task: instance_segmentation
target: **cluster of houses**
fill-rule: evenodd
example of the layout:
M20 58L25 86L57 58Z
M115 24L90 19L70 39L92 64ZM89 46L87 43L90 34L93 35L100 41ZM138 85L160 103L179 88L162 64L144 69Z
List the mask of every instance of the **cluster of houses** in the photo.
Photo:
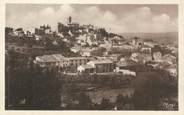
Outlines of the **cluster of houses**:
M144 64L149 66L153 68L154 69L163 69L167 71L173 76L177 76L177 61L176 57L171 54L167 53L165 54L159 50L153 50L156 44L154 43L149 42L145 42L141 40L138 40L138 38L133 38L131 42L129 43L131 54L129 55L123 55L123 57L121 53L115 54L117 53L111 54L104 54L100 56L95 56L89 51L93 51L98 49L100 47L89 47L83 48L82 46L72 47L70 50L74 52L80 52L81 57L65 57L60 54L37 56L35 60L35 63L40 65L42 67L50 67L57 66L63 68L71 67L75 67L78 73L107 73L112 72L121 73L125 75L129 75L136 76L136 72L131 69L128 69L139 64ZM124 49L124 47L119 46L118 50L119 49ZM111 46L112 49L115 46ZM105 52L108 51L107 49Z
M177 48L169 46L162 46L151 41L145 41L142 39L135 37L130 40L128 40L123 37L119 35L107 33L103 28L98 28L91 25L84 25L80 26L77 22L72 22L72 17L68 17L67 25L61 24L63 23L58 23L58 32L54 32L51 30L51 26L47 25L40 26L39 28L35 28L35 32L34 35L27 31L25 36L35 38L35 40L40 40L41 37L45 35L60 36L59 39L63 40L63 42L68 43L73 43L70 48L70 52L77 53L81 56L77 57L65 57L60 53L53 53L49 55L48 54L40 56L36 56L34 63L40 65L40 67L58 67L63 68L74 67L80 73L101 73L116 72L136 76L136 72L131 70L128 68L137 64L145 64L154 68L155 69L163 69L169 72L174 76L177 76L177 56L172 54L177 54ZM29 50L35 47L29 48L22 46L18 46L15 44L8 44L6 49L14 49L20 52L31 51ZM20 28L13 31L12 28L7 28L6 32L20 37L25 35L24 29ZM169 53L165 53L161 50L163 47L171 52ZM58 45L57 40L53 40L53 45ZM38 48L40 51L44 51L43 47ZM100 52L98 51L103 52L97 55L96 56L96 52ZM70 40L74 37L73 41ZM130 52L127 55L126 52ZM154 48L157 46L158 48Z
M64 57L63 55L59 54L51 54L53 55L48 55L38 56L35 58L34 63L39 65L41 67L58 67L62 68L73 67L77 67L75 68L79 71L77 72L87 72L91 73L95 72L99 73L108 72L113 72L115 66L113 62L113 61L105 59L103 60L98 60L93 58L83 57Z

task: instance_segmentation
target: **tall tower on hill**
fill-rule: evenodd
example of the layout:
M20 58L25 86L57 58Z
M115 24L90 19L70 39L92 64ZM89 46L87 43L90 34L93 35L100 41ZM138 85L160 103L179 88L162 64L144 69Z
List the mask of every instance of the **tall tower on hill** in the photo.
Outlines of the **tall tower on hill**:
M72 17L70 15L68 18L68 23L70 24L72 21Z

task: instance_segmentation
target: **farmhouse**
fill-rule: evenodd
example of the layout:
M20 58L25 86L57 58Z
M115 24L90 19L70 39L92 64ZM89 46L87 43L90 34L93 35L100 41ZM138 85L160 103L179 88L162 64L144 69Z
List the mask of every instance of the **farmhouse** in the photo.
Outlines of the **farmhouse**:
M115 64L110 60L96 60L94 61L90 61L86 64L90 65L95 68L95 71L94 72L98 73L113 72L114 68L115 68Z
M94 73L94 69L96 69L94 67L88 64L84 65L81 65L77 67L77 71L81 73Z

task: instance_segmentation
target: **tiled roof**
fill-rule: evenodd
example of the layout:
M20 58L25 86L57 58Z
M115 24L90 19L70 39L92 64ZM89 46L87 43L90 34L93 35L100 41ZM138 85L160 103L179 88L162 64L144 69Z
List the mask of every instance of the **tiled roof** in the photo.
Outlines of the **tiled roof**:
M88 64L84 65L80 65L84 68L94 68L94 67Z
M67 59L71 60L74 59L74 60L79 59L88 59L85 57L71 57Z
M136 65L137 63L130 59L126 59L117 63L117 66L127 66Z
M172 59L176 59L176 57L170 54L165 54L163 57L163 59L167 59L165 58L169 59L168 58Z
M51 55L48 55L38 56L39 59L44 62L53 62L60 61L65 58L65 57L60 54L55 54Z
M69 57L64 57L63 55L59 54L51 54L53 55L49 55L37 56L37 59L38 57L40 61L45 62L55 62L65 60L82 60L87 59L89 58L83 57L71 57L67 58Z
M66 57L62 56L64 55L58 54L53 54L52 56L57 60L61 60Z
M93 61L90 62L93 62L95 64L101 64L110 63L114 63L110 60L97 60Z

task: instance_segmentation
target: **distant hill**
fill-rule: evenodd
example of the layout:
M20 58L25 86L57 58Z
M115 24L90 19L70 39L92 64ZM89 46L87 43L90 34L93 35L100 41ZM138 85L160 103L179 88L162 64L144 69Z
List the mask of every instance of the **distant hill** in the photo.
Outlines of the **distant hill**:
M170 32L166 33L121 33L120 36L121 34L124 38L129 39L130 39L136 36L137 37L141 38L145 40L152 40L158 43L162 44L166 44L174 46L178 46L178 32Z

